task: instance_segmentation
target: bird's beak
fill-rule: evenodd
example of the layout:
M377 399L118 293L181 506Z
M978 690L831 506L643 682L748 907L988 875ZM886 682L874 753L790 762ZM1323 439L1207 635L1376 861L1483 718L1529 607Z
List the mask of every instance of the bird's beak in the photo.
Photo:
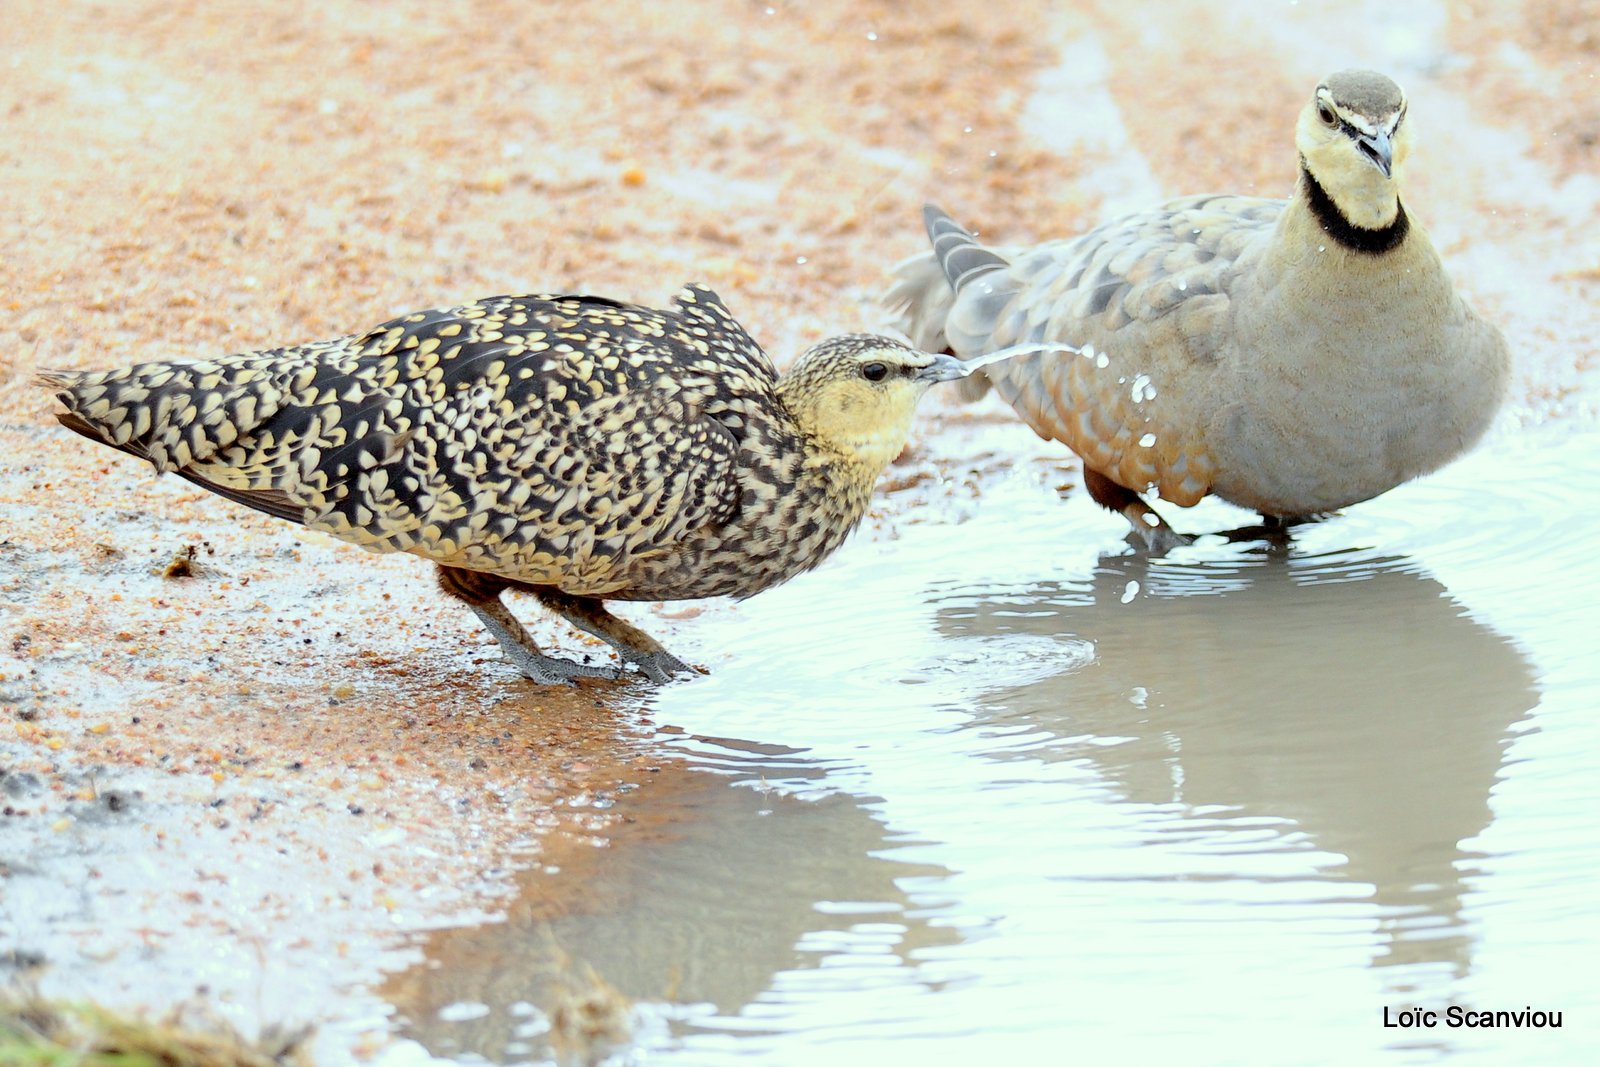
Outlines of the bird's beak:
M916 381L927 383L934 383L954 380L966 377L970 370L967 364L947 354L930 354L933 362L929 365L918 370L914 376Z
M1360 135L1357 140L1358 146L1369 162L1382 172L1386 178L1392 177L1393 151L1393 144L1389 133L1381 130L1372 135Z

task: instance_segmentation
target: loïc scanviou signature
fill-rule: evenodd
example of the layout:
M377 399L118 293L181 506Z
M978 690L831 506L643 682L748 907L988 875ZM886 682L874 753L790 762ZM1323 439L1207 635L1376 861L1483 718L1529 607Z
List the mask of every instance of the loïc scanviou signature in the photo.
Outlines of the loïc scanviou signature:
M1383 1010L1383 1024L1385 1028L1401 1028L1405 1029L1434 1028L1442 1024L1449 1028L1562 1028L1562 1011L1535 1010L1528 1005L1519 1010L1476 1010L1457 1005L1450 1005L1440 1010L1417 1007L1398 1009L1385 1006Z

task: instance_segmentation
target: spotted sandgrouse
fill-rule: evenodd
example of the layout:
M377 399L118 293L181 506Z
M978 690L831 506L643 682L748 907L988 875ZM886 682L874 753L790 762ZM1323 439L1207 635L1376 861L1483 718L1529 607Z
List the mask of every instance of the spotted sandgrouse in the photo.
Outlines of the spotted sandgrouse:
M931 204L923 214L934 249L902 262L885 300L914 345L967 357L1020 342L1053 341L1081 346L1076 360L1027 355L982 372L1038 435L1064 443L1080 455L1092 499L1125 516L1151 551L1162 552L1184 540L1137 494L1155 490L1163 500L1189 507L1210 493L1276 521L1302 519L1366 500L1446 463L1477 443L1503 399L1511 366L1506 342L1455 291L1429 238L1401 202L1399 172L1412 140L1406 97L1393 80L1373 72L1345 71L1322 80L1298 120L1299 183L1289 201L1237 196L1197 196L1105 223L1081 236L1018 249L991 251ZM968 396L983 395L982 376L963 387Z
M686 666L654 640L606 610L602 600L669 600L754 594L815 566L838 547L866 512L873 482L904 445L915 405L930 383L962 377L968 367L946 355L928 355L881 336L849 335L816 344L783 377L711 290L689 285L666 311L584 296L495 297L453 308L415 313L343 339L193 362L158 362L99 372L45 372L39 377L68 409L57 416L66 426L237 502L378 551L405 551L435 561L444 591L467 603L527 677L547 684L620 673L544 655L499 598L506 589L525 591L659 682Z

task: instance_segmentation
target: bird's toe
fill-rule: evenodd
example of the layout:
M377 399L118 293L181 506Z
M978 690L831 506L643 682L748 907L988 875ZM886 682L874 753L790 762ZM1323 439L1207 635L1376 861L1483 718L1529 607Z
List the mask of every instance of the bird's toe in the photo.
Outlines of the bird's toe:
M526 677L539 684L572 686L579 679L591 679L611 681L620 677L621 671L618 667L589 665L541 654L533 654L516 658L517 665Z
M663 684L672 680L673 676L680 674L697 673L695 668L664 650L635 657L631 660L645 676L657 684Z
M1194 536L1181 533L1163 524L1136 531L1130 535L1136 542L1142 545L1149 556L1154 557L1164 556L1176 548L1192 544L1194 540Z

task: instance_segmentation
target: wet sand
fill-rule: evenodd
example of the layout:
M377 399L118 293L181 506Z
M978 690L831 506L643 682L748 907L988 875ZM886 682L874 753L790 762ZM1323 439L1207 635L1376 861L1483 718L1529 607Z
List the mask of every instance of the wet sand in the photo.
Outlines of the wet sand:
M658 304L689 279L710 283L781 365L821 335L872 326L887 266L921 248L917 209L929 197L1003 241L1028 241L1083 229L1108 207L1211 188L1284 195L1294 172L1287 131L1313 79L1354 56L1332 11L1272 17L1246 4L1155 19L1112 5L681 4L604 17L564 4L328 4L311 10L235 4L49 4L9 4L0 113L0 455L0 803L0 950L50 992L157 1009L202 989L240 1021L334 1019L340 1048L376 1049L379 1002L358 992L416 954L407 935L492 914L511 891L510 871L594 847L616 790L694 791L674 762L635 743L652 729L642 683L550 694L524 684L465 613L441 600L419 560L371 556L230 505L60 430L33 371L213 354L330 337L411 310L502 292L581 290ZM1410 197L1466 291L1512 338L1519 366L1512 418L1593 417L1600 262L1594 247L1600 146L1591 2L1511 4L1490 15L1367 15L1382 31L1372 59L1408 84L1420 133ZM863 537L891 537L900 523L959 519L1007 455L973 453L950 428L1005 414L935 401ZM696 606L644 606L630 611L682 655L716 666L695 632ZM537 638L579 652L585 640L523 609ZM192 576L161 576L176 553L194 551ZM1229 62L1202 51L1222 38Z

